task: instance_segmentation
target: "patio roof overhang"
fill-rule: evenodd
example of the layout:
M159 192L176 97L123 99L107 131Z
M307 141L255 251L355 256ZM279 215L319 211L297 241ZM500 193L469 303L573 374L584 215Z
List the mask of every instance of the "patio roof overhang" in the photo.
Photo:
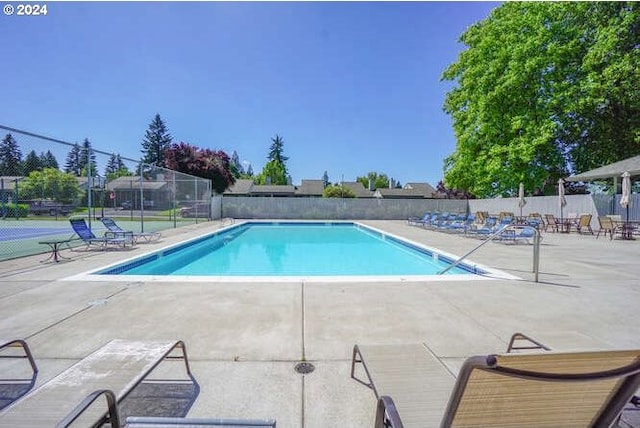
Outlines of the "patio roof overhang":
M574 182L581 181L589 181L610 178L619 177L626 171L630 173L631 177L640 176L640 156L633 157L578 174L566 178L566 181L570 181Z

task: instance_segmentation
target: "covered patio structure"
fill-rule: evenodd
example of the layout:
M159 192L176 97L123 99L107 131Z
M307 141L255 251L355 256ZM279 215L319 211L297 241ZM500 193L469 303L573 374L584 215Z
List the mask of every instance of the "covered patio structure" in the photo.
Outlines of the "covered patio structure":
M613 179L614 196L611 201L613 213L618 205L619 198L617 197L619 185L622 180L622 176L625 172L629 172L632 182L635 177L640 177L640 155L613 163L578 174L566 178L566 181L577 182L586 182L604 179ZM633 194L631 200L632 212L629 213L629 217L635 219L640 218L640 199L638 194Z
M585 182L602 179L614 178L614 188L616 191L622 175L625 171L630 173L632 178L640 175L640 155L616 162L578 174L566 178L566 181L577 182L581 181Z

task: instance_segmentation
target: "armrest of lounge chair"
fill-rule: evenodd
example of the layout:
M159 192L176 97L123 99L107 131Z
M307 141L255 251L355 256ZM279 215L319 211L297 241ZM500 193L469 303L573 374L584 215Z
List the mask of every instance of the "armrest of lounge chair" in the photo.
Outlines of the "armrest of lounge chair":
M381 396L378 401L374 426L374 428L403 428L403 425L394 402L392 398L388 396Z
M548 351L552 349L531 337L518 332L516 332L511 336L506 352L509 353L516 351L531 350L544 350ZM520 344L525 341L524 345Z
M1 377L0 378L0 411L14 402L26 394L34 387L38 373L38 369L33 356L28 345L24 340L19 339L5 340L0 338L0 361L5 360L27 360L30 366L31 372L30 376L27 375L21 364L15 367L17 371L12 371L13 363L9 364L9 369L3 364L0 368Z

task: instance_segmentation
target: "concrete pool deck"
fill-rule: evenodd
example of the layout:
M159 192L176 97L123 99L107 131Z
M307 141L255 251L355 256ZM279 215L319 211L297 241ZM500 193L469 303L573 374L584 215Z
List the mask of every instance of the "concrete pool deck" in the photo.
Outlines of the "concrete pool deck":
M586 235L545 233L540 252L540 283L532 282L532 245L486 244L469 259L523 278L519 280L347 283L324 282L218 283L187 282L179 284L159 281L89 282L67 281L63 279L218 229L223 223L211 222L165 231L161 241L122 251L62 251L74 260L57 264L41 264L42 255L0 262L0 338L26 338L40 368L38 386L113 338L145 340L182 339L186 343L193 372L202 389L188 416L195 417L276 418L279 427L372 427L376 405L373 392L348 377L353 344L425 343L455 371L466 357L503 351L512 332L520 331L535 336L553 333L563 339L569 349L575 337L586 336L610 348L640 348L640 262L640 241L624 241ZM481 241L409 226L403 221L362 221L378 229L461 256ZM317 370L304 376L296 373L293 367L305 357Z

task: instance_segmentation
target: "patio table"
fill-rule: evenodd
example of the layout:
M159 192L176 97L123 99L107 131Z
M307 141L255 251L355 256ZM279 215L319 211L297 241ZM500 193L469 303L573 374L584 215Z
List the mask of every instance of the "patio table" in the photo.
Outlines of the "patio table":
M568 217L570 218L558 218L556 219L559 227L559 232L564 233L570 233L571 229L572 226L576 226L577 224L577 219L572 217Z
M627 240L634 240L635 238L633 237L634 233L638 233L640 229L640 221L636 220L629 220L625 221L615 221L613 222L615 226L614 231L620 230L620 239Z
M74 239L68 238L63 239L55 239L40 241L37 243L44 245L48 245L51 251L46 259L41 261L43 263L47 262L51 260L56 263L62 260L72 260L69 258L65 257L60 254L60 246L64 244L68 244Z

